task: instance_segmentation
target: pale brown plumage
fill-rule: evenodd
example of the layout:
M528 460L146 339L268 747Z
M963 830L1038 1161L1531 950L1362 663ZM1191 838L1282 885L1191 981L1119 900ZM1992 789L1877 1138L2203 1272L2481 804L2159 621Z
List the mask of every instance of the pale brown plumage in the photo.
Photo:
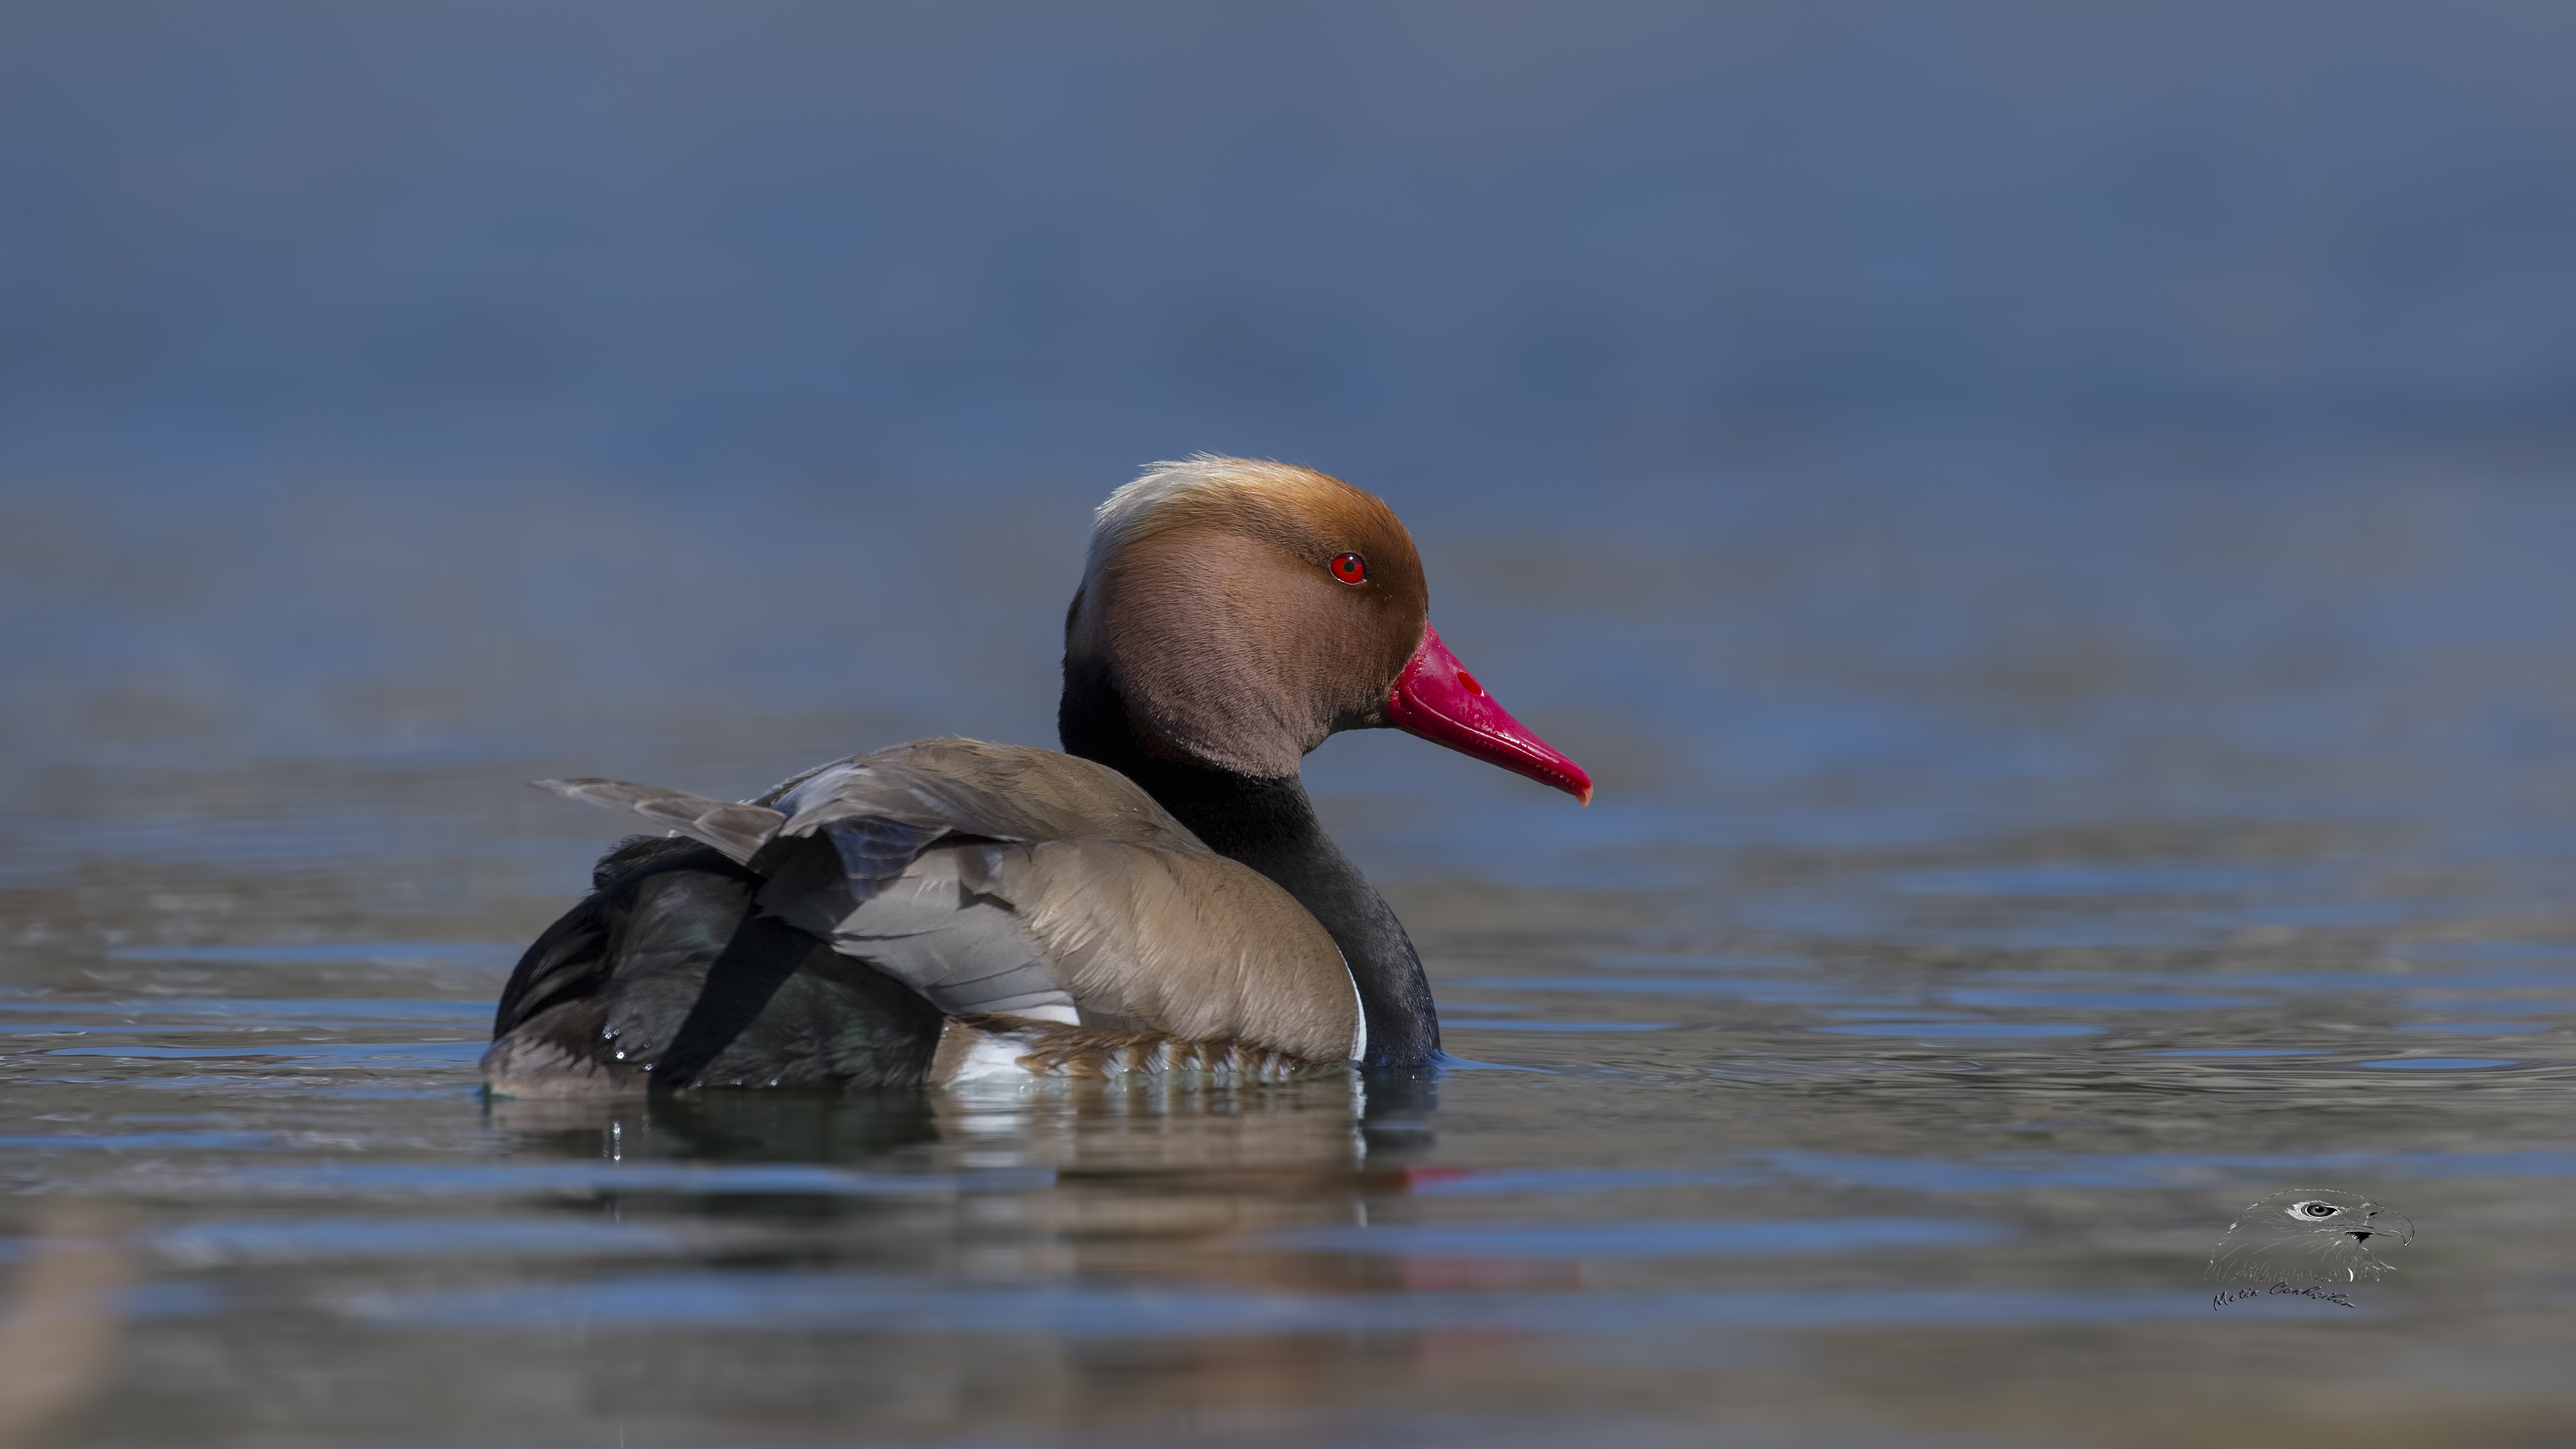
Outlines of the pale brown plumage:
M1181 1043L1220 1043L1315 1065L1350 1060L1358 1033L1358 1005L1348 972L1324 928L1278 886L1204 846L1139 788L1112 769L1056 752L959 738L905 744L812 770L752 803L735 804L605 780L542 782L568 796L635 810L764 873L760 910L827 940L849 936L875 895L895 881L926 883L1003 903L1038 951L1039 964L1087 1025L1130 1034L1119 1046L1134 1047L1141 1032ZM875 877L855 869L851 841L891 844Z

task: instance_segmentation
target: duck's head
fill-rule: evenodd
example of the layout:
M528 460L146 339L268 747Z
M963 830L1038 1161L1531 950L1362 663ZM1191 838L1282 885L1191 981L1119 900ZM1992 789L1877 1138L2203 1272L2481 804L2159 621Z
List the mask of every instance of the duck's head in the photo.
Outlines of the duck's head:
M1593 786L1587 773L1505 712L1451 653L1428 622L1428 597L1419 557L1406 529L1382 500L1329 475L1285 464L1201 455L1186 462L1156 464L1100 506L1082 583L1067 618L1068 700L1076 684L1105 685L1137 747L1154 757L1195 763L1259 779L1294 777L1302 756L1342 729L1395 727L1568 792L1588 804ZM1068 709L1066 746L1083 752Z

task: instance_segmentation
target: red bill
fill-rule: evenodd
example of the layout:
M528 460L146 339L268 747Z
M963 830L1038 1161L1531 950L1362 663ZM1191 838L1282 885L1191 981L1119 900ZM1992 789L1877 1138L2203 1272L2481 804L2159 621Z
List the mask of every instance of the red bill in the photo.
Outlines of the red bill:
M1402 730L1572 794L1587 806L1593 793L1592 779L1577 763L1547 744L1505 711L1444 645L1435 629L1426 624L1421 642L1400 675L1387 706L1387 722Z

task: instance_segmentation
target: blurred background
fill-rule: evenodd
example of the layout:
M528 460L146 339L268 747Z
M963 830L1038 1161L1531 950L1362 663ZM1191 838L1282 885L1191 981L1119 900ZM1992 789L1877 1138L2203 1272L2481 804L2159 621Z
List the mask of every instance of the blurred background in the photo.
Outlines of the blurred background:
M2164 666L2309 671L2475 613L2479 630L2554 629L2568 618L2553 556L2576 400L2575 15L2537 3L1103 5L110 3L0 9L0 747L23 766L311 756L409 762L574 753L603 769L636 752L826 713L834 753L906 729L1046 738L1057 631L1089 505L1145 462L1202 449L1309 462L1388 496L1422 536L1444 625L1512 701L1681 783L1903 747L1872 727L1866 666L1933 689L1966 649L1997 650L2058 708ZM1582 623L1521 657L1542 627L1514 610ZM2567 739L2555 703L2518 726ZM1635 625L1688 628L1634 651Z
M2566 1081L2576 1056L2576 84L2576 6L2484 0L1095 3L0 1L0 1006L7 1193L96 1194L125 1208L1 1219L0 1256L67 1264L127 1223L150 1293L94 1443L610 1442L655 1394L709 1444L768 1414L778 1435L1124 1432L1411 1405L1478 1443L1607 1443L1604 1414L1769 1414L1776 1442L2536 1442L2567 1422ZM1093 505L1145 463L1205 450L1306 462L1386 496L1420 541L1442 633L1501 699L1600 779L1593 808L1389 732L1332 741L1309 765L1324 814L1422 941L1460 1055L1557 1073L1453 1071L1410 1156L1354 1147L1347 1104L844 1131L646 1116L525 1131L483 1111L472 1065L501 975L621 827L519 783L589 773L738 796L823 759L931 733L1051 743L1061 622ZM2227 1215L2292 1171L2402 1208L2425 1237L2365 1330L2212 1316L2190 1285ZM723 1325L755 1257L853 1269L952 1337L897 1340L778 1288L851 1334L790 1360ZM1243 1235L1487 1212L1545 1219L1503 1249L1362 1247L1330 1272ZM758 1173L621 1237L648 1128L684 1183L716 1156L865 1165L798 1198ZM1690 1212L1722 1246L1676 1270L1605 1213ZM668 1324L675 1374L603 1337L509 1337L593 1314ZM1050 1336L996 1389L990 1326L1024 1310ZM424 1366L511 1393L384 1398ZM1270 1296L1177 1310L1159 1292L1215 1283ZM1779 1222L1841 1211L1871 1231L1802 1239ZM490 1303L406 1297L429 1282L496 1284ZM1304 1346L1224 1348L1256 1320ZM1294 1173L1188 1178L1220 1160Z

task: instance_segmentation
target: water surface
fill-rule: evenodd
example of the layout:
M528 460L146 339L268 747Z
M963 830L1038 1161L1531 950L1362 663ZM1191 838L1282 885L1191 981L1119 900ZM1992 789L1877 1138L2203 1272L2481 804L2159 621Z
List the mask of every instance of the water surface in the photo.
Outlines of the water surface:
M791 708L718 690L661 701L591 654L564 676L630 692L619 721L537 706L551 676L414 683L442 741L343 745L167 723L93 674L56 670L91 734L27 729L0 859L9 971L0 1003L8 1255L24 1266L112 1238L127 1275L77 1423L84 1443L1693 1443L2235 1443L2329 1424L2369 1442L2509 1442L2562 1414L2576 1158L2565 1138L2576 995L2563 766L2497 736L2565 737L2568 678L2534 628L2497 629L2487 609L2576 604L2511 572L2564 506L2515 486L2379 494L2263 489L1975 495L1928 515L1894 491L1847 490L1798 531L1707 492L1631 489L1546 547L1659 600L1598 599L1521 565L1541 536L1501 509L1464 534L1425 533L1444 629L1507 701L1603 776L1592 811L1397 735L1338 739L1309 771L1333 827L1388 890L1425 950L1456 1061L1424 1080L1234 1086L1200 1080L822 1101L750 1095L610 1106L485 1101L473 1075L498 982L617 826L518 784L573 767L738 794L825 755L940 726L1044 739L1044 631L1080 538L1080 507L1026 503L1064 555L988 600L982 660L853 636L850 704ZM2421 1237L2351 1304L2271 1297L2214 1310L2200 1269L2239 1207L2301 1184L2362 1191L2414 1217ZM90 614L101 637L202 637L278 583L230 575L183 605ZM2352 508L2430 511L2439 545L2397 562L2345 558ZM975 508L928 505L873 525L909 556L939 558L983 525ZM292 650L246 651L240 676L276 698L366 690ZM503 647L508 620L470 605L401 625L464 656ZM1814 577L1836 547L1891 550L1856 604ZM377 545L359 525L389 595L452 560ZM1814 568L1734 572L1768 540ZM2280 544L2253 561L2198 552L2252 534ZM639 510L678 549L687 515ZM795 497L742 505L783 525Z

